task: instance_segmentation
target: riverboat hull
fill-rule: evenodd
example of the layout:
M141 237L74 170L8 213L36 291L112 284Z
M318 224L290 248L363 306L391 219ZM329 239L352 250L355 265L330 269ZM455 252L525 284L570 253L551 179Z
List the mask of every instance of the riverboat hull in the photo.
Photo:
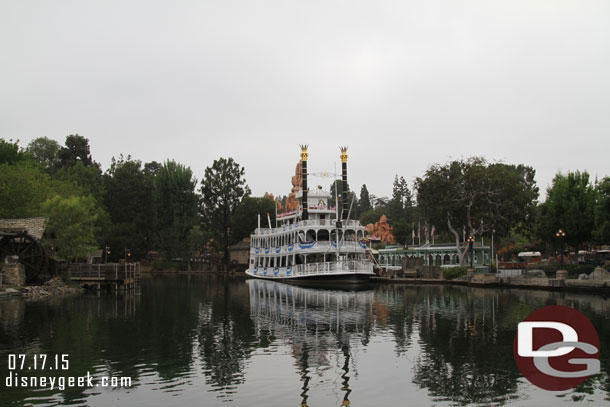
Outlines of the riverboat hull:
M367 272L351 272L331 274L315 275L287 276L279 276L254 274L249 268L245 273L249 277L259 279L295 283L300 283L313 284L317 283L326 284L336 283L341 284L345 283L348 284L353 284L368 283L370 277L374 275L374 274Z

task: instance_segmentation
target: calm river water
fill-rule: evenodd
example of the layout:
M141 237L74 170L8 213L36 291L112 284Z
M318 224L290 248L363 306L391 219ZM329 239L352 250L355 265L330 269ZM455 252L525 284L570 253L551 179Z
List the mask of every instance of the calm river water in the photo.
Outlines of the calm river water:
M357 291L306 288L270 282L195 275L145 277L140 293L94 295L36 300L15 299L0 301L0 406L86 405L91 406L394 406L497 405L520 406L610 405L610 299L593 295L516 290L503 290L442 286L375 286ZM571 306L583 312L594 324L600 336L602 372L572 391L550 392L538 389L523 378L514 363L512 346L517 323L538 307L557 304ZM11 372L26 376L84 376L89 372L97 382L102 377L131 377L132 388L73 388L57 390L6 387L6 378ZM27 354L23 370L8 371L9 354ZM54 356L67 354L68 370L49 370L55 366ZM48 354L46 370L33 369L34 356Z

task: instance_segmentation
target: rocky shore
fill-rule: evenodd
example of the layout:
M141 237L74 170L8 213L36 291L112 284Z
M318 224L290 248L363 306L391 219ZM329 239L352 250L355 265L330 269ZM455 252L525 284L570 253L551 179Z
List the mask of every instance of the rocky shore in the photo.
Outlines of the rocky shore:
M80 287L72 287L65 284L59 277L55 277L41 285L25 286L16 286L0 287L0 298L15 296L32 297L39 297L54 296L74 294L78 294L84 292L84 289Z

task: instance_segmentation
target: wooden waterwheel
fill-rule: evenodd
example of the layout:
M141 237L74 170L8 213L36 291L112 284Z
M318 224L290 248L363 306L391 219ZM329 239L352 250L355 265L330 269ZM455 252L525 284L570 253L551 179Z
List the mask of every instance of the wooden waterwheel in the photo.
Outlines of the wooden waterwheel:
M35 280L40 273L46 271L47 261L45 251L39 241L29 234L25 232L4 234L0 239L0 258L4 259L7 256L17 256L20 263L24 265L26 276L26 281L31 282Z

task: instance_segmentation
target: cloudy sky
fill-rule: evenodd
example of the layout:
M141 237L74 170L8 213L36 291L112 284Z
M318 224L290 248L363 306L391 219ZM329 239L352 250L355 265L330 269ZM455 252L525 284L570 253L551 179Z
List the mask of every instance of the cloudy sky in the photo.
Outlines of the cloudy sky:
M358 190L364 182L375 196L390 195L395 173L410 181L423 174L429 165L472 155L534 166L541 191L547 188L556 172L586 168L592 175L610 175L610 5L607 0L502 0L298 1L288 0L66 1L0 0L0 138L19 139L22 146L42 135L63 142L66 135L76 133L89 138L94 159L107 168L112 156L126 153L144 161L174 159L191 167L198 179L215 158L230 156L246 168L246 178L255 195L288 193L301 142L310 145L310 171L332 170L339 161L339 145L349 145L350 184Z

